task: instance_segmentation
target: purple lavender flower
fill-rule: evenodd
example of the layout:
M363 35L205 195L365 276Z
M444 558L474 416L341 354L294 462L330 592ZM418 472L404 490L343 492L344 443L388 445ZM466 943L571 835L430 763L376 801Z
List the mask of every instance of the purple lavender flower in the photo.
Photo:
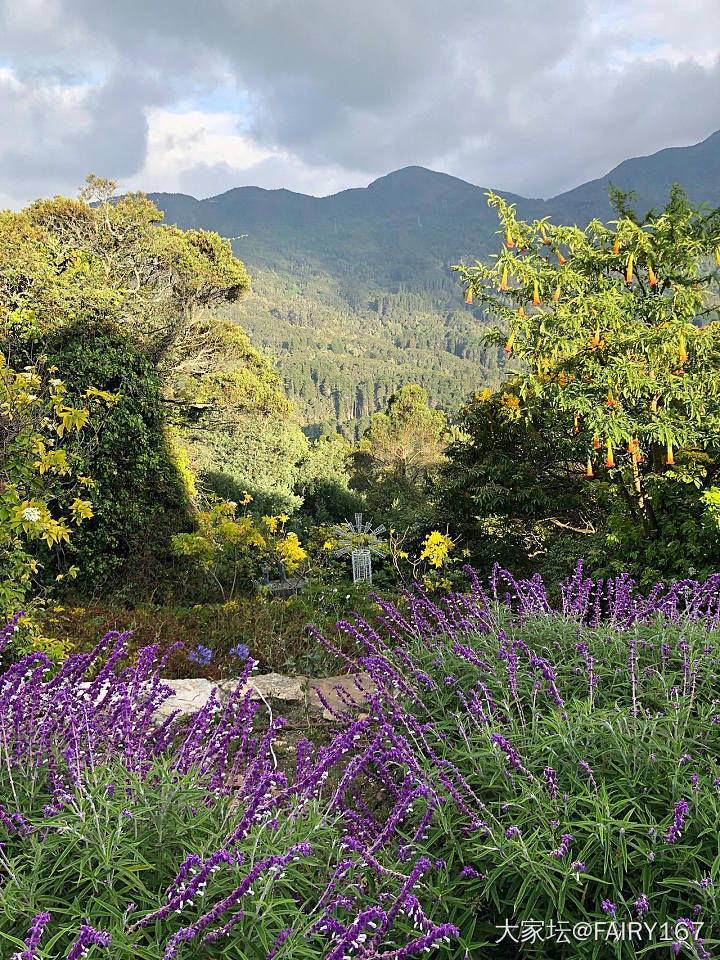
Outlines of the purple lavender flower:
M94 927L84 924L80 927L78 937L72 945L68 954L66 960L78 960L86 955L88 946L94 945L105 947L110 946L111 940L108 930L97 931Z
M641 893L634 903L634 906L638 917L647 915L649 911L649 903L646 893Z
M608 899L606 899L601 902L601 907L602 911L609 914L614 919L617 907L615 903L612 902Z
M520 828L515 825L511 825L506 831L505 835L507 839L511 839L516 836L521 839L522 835L522 832Z
M544 775L546 784L550 798L554 800L557 793L557 777L556 772L549 766L544 769Z
M573 834L563 834L561 837L561 845L555 850L554 850L552 855L559 860L563 859L568 853L570 846L573 841Z
M685 818L689 811L689 805L684 798L674 804L673 823L670 827L666 838L668 843L674 843L681 835L682 830L684 826Z
M10 960L36 960L37 954L37 948L44 929L50 920L50 914L47 912L41 912L34 917L28 929L25 941L26 949L19 953L15 953Z

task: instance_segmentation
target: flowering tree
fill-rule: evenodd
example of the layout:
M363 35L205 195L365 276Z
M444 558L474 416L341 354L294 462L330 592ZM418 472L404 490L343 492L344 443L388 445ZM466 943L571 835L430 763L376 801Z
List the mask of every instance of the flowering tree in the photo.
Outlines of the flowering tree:
M662 485L674 480L706 490L712 487L718 470L717 438L720 427L720 370L717 343L718 269L720 265L720 212L693 208L679 188L674 187L664 211L639 219L629 206L629 195L613 192L619 219L608 224L595 219L585 228L552 225L546 220L525 222L517 218L514 206L492 192L488 202L497 209L506 244L492 265L457 266L467 289L467 302L480 301L501 324L488 338L522 363L517 378L518 416L533 417L542 408L564 416L564 437L572 439L571 470L612 483L645 538L659 537L664 520L658 508Z
M86 407L76 407L66 403L64 383L52 375L57 372L51 367L44 376L38 368L12 369L0 355L0 442L2 449L0 466L0 609L7 613L25 603L39 565L27 548L30 541L41 540L51 547L68 540L73 526L93 516L92 509L85 492L93 483L89 477L74 477L67 451L59 443L65 435L79 432L87 423L90 410ZM112 403L115 399L111 394L90 388L85 394L86 405Z

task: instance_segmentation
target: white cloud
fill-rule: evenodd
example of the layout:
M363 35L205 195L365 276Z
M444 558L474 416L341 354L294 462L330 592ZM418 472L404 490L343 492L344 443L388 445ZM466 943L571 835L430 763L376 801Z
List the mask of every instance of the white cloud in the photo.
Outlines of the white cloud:
M536 195L548 195L605 172L626 157L700 140L720 126L720 4L715 0L609 0L601 5L589 0L518 0L510 6L491 0L293 0L196 0L29 0L0 0L0 112L7 120L0 132L0 195L19 205L37 194L72 191L90 170L148 190L183 190L204 197L241 184L291 188L320 195L369 180L398 167L415 163L446 170L473 182Z

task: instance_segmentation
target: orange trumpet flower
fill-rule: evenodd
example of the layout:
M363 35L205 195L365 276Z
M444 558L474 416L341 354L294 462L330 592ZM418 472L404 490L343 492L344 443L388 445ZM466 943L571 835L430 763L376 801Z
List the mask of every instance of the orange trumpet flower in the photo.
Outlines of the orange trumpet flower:
M558 302L560 298L561 290L561 286L559 283L553 294L552 299L554 302Z
M468 304L472 304L473 302L473 291L472 287L468 287L467 294L465 299L465 303Z
M540 230L541 228L541 232L543 239L544 245L550 246L551 242L547 235L546 230L544 225L541 225Z
M516 332L512 331L509 336L504 348L505 352L508 354L512 353L515 337L515 333Z
M586 473L586 477L592 477L594 476L591 459L592 458L588 457L587 462Z
M615 467L614 455L612 445L610 440L608 438L607 445L606 467L610 468Z
M679 343L679 361L681 365L687 363L688 359L688 355L686 343L685 338L681 335Z
M540 299L538 282L535 278L533 286L533 300L532 302L534 306L540 305Z
M715 253L716 261L719 268L720 266L720 248L716 249Z
M606 406L611 408L616 406L616 402L613 396L612 390L613 389L609 388L607 397Z
M509 228L507 228L506 233L506 244L507 248L511 249L515 247L515 243L511 236Z
M667 446L667 454L666 465L674 465L675 461L674 460L673 448L671 443L669 442Z
M633 279L633 254L630 254L627 262L626 273L626 284L631 284Z
M503 269L501 281L499 287L500 290L505 291L508 289L508 285L507 281L508 275L508 269L506 264Z
M579 433L579 416L576 414L574 417L574 423L573 434L576 435Z
M616 255L620 252L620 243L619 238L616 238L612 249L612 253Z
M654 272L653 268L650 263L648 266L648 271L649 285L654 286L658 284L658 279Z
M601 447L601 443L598 434L595 434L593 443L594 449L600 449Z
M567 262L567 260L558 249L556 253L560 265L565 265Z
M590 341L591 345L595 347L599 346L600 342L600 333L599 326L597 326L592 336Z

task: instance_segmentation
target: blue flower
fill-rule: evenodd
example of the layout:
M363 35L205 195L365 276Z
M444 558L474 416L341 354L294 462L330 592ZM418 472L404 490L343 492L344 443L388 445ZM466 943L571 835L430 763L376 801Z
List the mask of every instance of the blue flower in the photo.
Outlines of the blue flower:
M207 665L211 663L212 657L212 651L207 647L199 643L198 645L194 650L189 653L188 658L191 661L203 665Z
M248 646L239 642L229 650L229 656L236 657L242 659L247 659L249 656L249 650Z

